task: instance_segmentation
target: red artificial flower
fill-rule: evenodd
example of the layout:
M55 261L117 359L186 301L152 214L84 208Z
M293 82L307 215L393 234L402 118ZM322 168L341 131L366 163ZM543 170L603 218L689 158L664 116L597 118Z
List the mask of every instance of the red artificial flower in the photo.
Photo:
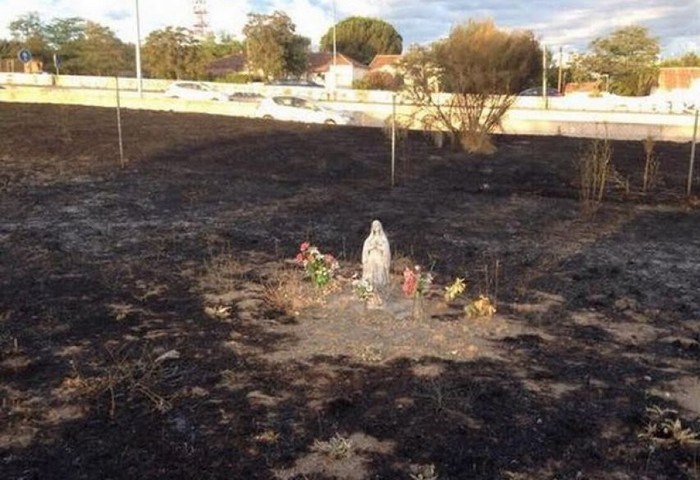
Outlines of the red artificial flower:
M409 297L413 296L416 292L417 284L417 276L411 269L407 268L403 271L404 281L402 289L405 295Z

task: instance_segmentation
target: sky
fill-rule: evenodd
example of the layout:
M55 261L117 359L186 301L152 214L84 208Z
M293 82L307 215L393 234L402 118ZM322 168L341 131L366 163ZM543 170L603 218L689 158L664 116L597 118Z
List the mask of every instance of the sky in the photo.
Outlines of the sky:
M136 24L136 5L138 1L142 41L151 31L170 26L192 27L195 22L193 7L195 1L203 2L208 12L208 20L214 33L227 32L239 37L248 12L269 13L278 10L286 12L297 26L297 32L310 38L313 45L318 45L321 36L337 21L352 15L376 17L391 23L403 37L405 47L414 43L424 44L448 35L451 27L467 20L492 18L500 28L531 30L549 49L558 50L560 46L566 53L585 52L593 39L609 34L618 28L633 24L647 26L651 35L659 38L663 57L677 56L687 52L700 53L700 0L531 0L524 2L508 0L120 0L0 0L0 38L10 38L8 24L19 16L31 12L37 12L45 23L54 18L78 16L108 26L124 41L135 42L137 37Z

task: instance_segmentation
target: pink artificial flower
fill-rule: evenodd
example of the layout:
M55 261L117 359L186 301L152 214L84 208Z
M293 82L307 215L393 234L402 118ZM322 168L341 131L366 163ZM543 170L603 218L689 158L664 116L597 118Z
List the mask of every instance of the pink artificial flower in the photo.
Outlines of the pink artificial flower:
M297 264L301 264L304 262L304 258L302 254L303 253L298 253L296 257L295 256L295 261Z
M326 263L326 264L331 265L333 264L335 260L332 254L325 254L324 259Z
M310 245L310 244L307 240L300 245L300 251L303 252L304 252L309 249Z

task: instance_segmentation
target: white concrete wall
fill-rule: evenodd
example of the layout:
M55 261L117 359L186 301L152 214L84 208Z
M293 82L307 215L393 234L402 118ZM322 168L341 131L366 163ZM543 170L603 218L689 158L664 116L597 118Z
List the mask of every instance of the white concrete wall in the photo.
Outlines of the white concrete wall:
M607 134L610 138L627 139L642 139L649 135L658 140L687 142L692 139L693 115L674 109L645 112L628 108L622 109L608 98L572 97L549 98L549 109L543 108L543 99L533 97L520 97L503 120L503 132L517 134L563 135L592 137ZM114 78L61 76L58 80L59 86L53 86L53 75L14 74L0 74L0 84L7 87L0 90L0 102L57 103L111 107L115 106ZM355 112L360 125L383 126L392 113L393 92L275 86L269 87L260 84L215 84L216 88L228 93L239 92L258 93L262 95L284 94L301 95L329 103L334 108ZM144 96L140 99L136 92L136 79L119 79L121 93L120 97L123 108L196 112L236 116L253 116L258 102L205 102L163 98L162 91L172 82L163 80L144 80ZM405 99L397 96L397 115L408 116L415 112L415 107L406 103ZM77 85L82 88L59 88Z

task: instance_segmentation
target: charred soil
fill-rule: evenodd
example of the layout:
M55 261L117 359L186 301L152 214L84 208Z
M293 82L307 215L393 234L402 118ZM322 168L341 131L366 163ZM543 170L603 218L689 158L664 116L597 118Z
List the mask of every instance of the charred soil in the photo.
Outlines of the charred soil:
M471 155L433 147L418 133L398 145L395 186L391 187L389 145L381 130L292 124L202 115L122 111L126 165L120 166L115 112L109 109L13 104L0 104L0 477L8 479L294 478L303 479L699 479L700 463L694 432L700 432L700 211L695 200L683 198L689 144L656 143L660 167L653 191L640 194L645 152L641 142L612 142L615 176L601 209L591 218L581 215L575 163L590 140L561 137L498 136L494 156ZM362 242L374 218L381 219L393 249L393 278L382 309L367 309L352 295L351 276L359 271ZM340 259L339 276L324 296L312 288L292 260L305 239ZM425 319L414 320L400 286L402 269L416 264L432 271L436 279L425 300ZM482 292L496 300L497 314L488 318L466 318L462 307ZM466 295L446 303L440 291L458 276L467 279Z

